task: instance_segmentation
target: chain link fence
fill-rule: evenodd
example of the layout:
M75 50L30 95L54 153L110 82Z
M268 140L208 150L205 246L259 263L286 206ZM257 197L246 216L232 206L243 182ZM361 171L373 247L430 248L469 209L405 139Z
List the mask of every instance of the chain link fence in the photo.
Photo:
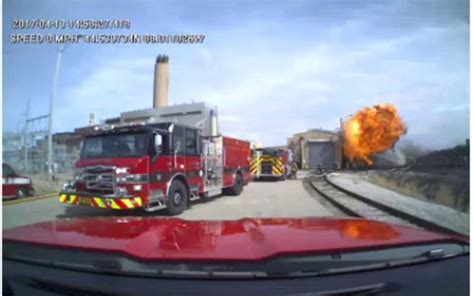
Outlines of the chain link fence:
M33 185L37 194L45 194L59 191L64 183L72 178L74 163L79 159L79 144L75 145L68 145L60 142L60 138L55 141L53 145L54 153L53 172L54 180L51 180L47 166L47 138L38 139L28 146L25 152L24 138L22 134L16 133L4 133L3 138L3 162L12 166L16 172L22 175L30 177L33 181Z

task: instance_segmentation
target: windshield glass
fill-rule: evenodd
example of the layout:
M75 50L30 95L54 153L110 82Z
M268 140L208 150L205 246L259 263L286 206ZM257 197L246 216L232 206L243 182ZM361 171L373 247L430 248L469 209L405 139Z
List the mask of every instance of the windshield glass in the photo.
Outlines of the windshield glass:
M274 156L278 156L278 151L274 149L263 149L261 150L263 155Z
M81 159L96 158L127 157L135 157L142 156L148 153L148 133L129 133L127 134L115 134L96 136L84 139L80 155Z
M3 177L7 177L14 176L15 174L15 173L11 167L9 165L3 164L2 167L3 173Z

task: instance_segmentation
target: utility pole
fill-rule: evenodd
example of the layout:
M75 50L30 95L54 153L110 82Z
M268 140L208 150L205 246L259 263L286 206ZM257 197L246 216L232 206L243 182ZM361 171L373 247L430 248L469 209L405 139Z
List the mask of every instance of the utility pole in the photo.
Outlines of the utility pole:
M30 98L28 98L26 109L24 132L24 171L27 172L28 170L28 132L29 116L30 102Z
M58 50L56 62L55 75L54 73L53 88L50 103L50 109L48 121L48 142L47 161L47 165L49 180L52 180L53 174L53 144L52 133L53 125L54 107L55 99L57 92L58 81L62 54L66 46L61 45Z
M47 165L49 178L52 182L53 172L53 142L52 135L54 112L54 107L55 99L57 92L57 88L58 84L60 67L62 55L68 43L64 43L66 44L61 44L58 50L57 54L55 74L54 75L53 88L50 103L50 108L48 124L48 144L47 161ZM84 37L84 34L80 34L76 37L80 38Z

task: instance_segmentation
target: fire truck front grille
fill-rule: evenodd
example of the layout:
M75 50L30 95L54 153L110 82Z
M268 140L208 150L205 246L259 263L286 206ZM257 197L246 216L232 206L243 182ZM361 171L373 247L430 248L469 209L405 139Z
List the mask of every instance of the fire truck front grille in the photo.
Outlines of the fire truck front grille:
M272 163L268 162L263 162L261 166L261 173L266 174L272 174Z
M108 166L93 166L86 168L83 174L86 187L87 191L91 192L106 193L113 193L115 185L115 176L114 167Z

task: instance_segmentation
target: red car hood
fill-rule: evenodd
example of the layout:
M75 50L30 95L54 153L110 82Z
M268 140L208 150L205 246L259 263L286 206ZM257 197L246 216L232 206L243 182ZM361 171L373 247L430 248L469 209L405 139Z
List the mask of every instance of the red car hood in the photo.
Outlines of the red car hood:
M258 260L278 255L320 254L335 252L343 252L435 242L450 241L462 241L468 244L468 239L463 237L435 233L417 229L380 223L372 221L357 219L308 218L296 219L244 219L232 221L192 221L170 218L109 218L66 219L29 225L3 231L3 240L49 245L57 247L120 253L140 259L154 260Z

